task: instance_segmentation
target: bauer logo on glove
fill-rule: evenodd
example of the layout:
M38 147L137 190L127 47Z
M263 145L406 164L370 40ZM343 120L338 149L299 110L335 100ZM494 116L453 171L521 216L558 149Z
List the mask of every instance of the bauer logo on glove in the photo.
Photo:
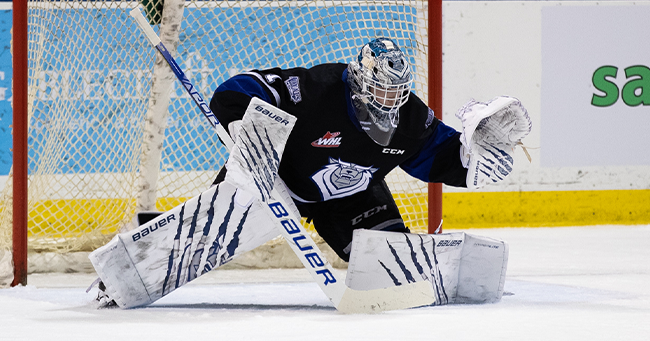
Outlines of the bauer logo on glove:
M467 181L467 186L474 189L482 187L488 184L501 182L512 172L514 161L512 154L516 146L530 133L532 125L529 115L519 100L512 97L502 96L485 103L472 100L460 109L456 115L462 121L463 131L460 138L462 144L461 155L464 166L468 168Z

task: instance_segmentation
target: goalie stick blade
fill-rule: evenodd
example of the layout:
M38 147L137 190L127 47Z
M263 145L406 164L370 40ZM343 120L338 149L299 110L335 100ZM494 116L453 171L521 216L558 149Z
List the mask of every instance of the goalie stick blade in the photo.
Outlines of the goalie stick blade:
M419 307L434 304L436 301L431 283L427 281L423 281L410 284L380 289L364 291L347 288L339 304L336 306L337 310L347 314L359 314L376 313L385 311L405 309Z

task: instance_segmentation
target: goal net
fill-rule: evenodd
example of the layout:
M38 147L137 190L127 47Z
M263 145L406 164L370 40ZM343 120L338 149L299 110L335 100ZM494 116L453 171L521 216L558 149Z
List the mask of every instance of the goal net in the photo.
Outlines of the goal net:
M124 1L28 1L29 60L29 113L28 236L30 272L47 271L76 271L74 254L91 251L104 244L134 217L136 211L150 210L165 211L208 188L228 155L210 126L164 65L128 13L138 5L144 11L167 46L204 97L209 99L217 85L236 73L251 69L305 67L327 62L348 62L357 55L360 47L373 37L384 36L394 39L410 59L416 72L414 90L425 102L427 98L426 2L413 0L397 1L193 1L166 0ZM414 231L427 231L426 185L396 171L387 178L407 225ZM11 277L12 184L10 173L0 196L0 286L6 285Z

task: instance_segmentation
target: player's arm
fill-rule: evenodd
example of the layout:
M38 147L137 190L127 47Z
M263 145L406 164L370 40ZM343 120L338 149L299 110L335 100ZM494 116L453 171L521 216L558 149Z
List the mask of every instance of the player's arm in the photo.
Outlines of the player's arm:
M466 187L467 170L462 164L460 155L461 145L460 139L461 133L434 118L434 121L429 128L432 132L428 137L419 152L419 153L402 163L400 167L412 176L426 182L438 182L457 187Z

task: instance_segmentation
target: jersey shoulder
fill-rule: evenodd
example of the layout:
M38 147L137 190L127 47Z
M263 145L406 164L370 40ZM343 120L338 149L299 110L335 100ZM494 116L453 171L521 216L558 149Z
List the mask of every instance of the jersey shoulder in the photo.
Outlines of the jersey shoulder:
M406 104L400 108L399 121L397 133L403 135L413 138L426 138L438 126L439 120L435 116L433 110L428 107L418 96L411 92L408 100Z
M293 76L297 76L305 80L307 80L324 83L341 81L341 76L344 70L347 68L347 64L339 63L326 63L313 66L309 68L302 67L288 68L286 69L274 68L262 70L253 70L250 72L262 75L276 75L283 79L287 79Z
M286 80L292 77L297 77L302 84L315 88L327 88L331 86L342 86L342 77L343 71L347 68L347 64L337 63L326 63L314 66L310 68L295 68L282 70L280 75L282 79Z
M324 92L336 90L343 87L342 77L343 71L347 68L347 64L337 63L326 63L317 65L310 68L299 67L286 69L274 68L262 70L253 70L244 74L256 79L262 86L267 88L275 97L274 105L284 108L292 103L297 104L307 98L312 99L316 97L323 97L327 95Z

